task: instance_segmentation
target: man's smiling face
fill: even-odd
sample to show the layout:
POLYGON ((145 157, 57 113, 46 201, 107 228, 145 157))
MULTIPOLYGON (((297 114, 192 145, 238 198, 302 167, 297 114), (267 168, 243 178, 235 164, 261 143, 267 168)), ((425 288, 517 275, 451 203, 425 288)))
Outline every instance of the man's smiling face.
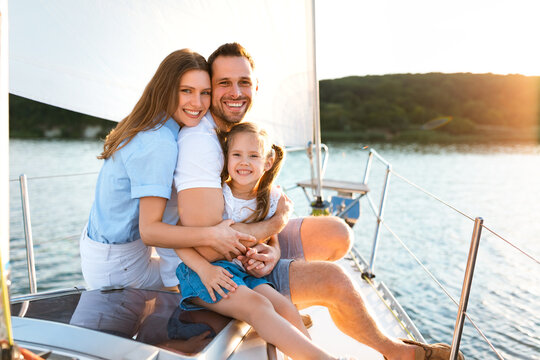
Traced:
POLYGON ((218 56, 212 65, 212 104, 210 109, 218 127, 222 130, 227 131, 235 124, 241 122, 252 104, 252 97, 257 89, 256 80, 249 62, 246 58, 238 56, 218 56))

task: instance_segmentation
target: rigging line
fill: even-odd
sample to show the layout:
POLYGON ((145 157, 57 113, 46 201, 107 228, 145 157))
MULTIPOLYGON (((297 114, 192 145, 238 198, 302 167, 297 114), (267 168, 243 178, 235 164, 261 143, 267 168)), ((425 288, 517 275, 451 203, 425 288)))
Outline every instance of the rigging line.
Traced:
MULTIPOLYGON (((70 235, 67 235, 67 236, 49 239, 48 238, 46 243, 51 243, 58 242, 66 240, 70 240, 80 238, 81 234, 74 234, 70 235)), ((25 234, 21 235, 19 233, 18 237, 20 241, 24 241, 25 240, 24 235, 25 234)), ((24 248, 24 243, 22 247, 21 245, 21 248, 24 248)), ((15 239, 11 239, 9 240, 13 240, 15 239)))
MULTIPOLYGON (((69 174, 59 175, 40 176, 34 177, 27 177, 28 180, 43 179, 53 178, 66 177, 80 176, 87 175, 91 175, 98 174, 98 172, 88 172, 86 173, 69 174)), ((10 182, 19 181, 18 177, 17 179, 11 179, 9 180, 10 182)))
POLYGON ((520 252, 534 261, 539 264, 540 264, 540 261, 535 258, 534 257, 518 247, 498 234, 494 231, 487 227, 488 226, 483 225, 484 228, 495 236, 499 238, 505 242, 509 245, 513 247, 520 252))
POLYGON ((415 260, 432 279, 454 303, 457 306, 459 306, 458 302, 453 298, 445 288, 427 268, 405 244, 389 227, 384 221, 381 221, 382 225, 394 236, 409 253, 415 260))
POLYGON ((493 345, 484 334, 481 330, 472 319, 468 314, 466 311, 464 314, 484 340, 490 347, 501 360, 505 360, 504 359, 501 354, 497 351, 493 345))
MULTIPOLYGON (((390 171, 395 175, 412 186, 416 187, 419 190, 425 193, 431 197, 449 207, 464 216, 473 221, 474 219, 456 208, 440 199, 431 193, 425 190, 419 186, 413 183, 401 175, 392 170, 390 171)), ((540 264, 540 261, 535 258, 518 247, 498 234, 494 231, 487 227, 488 226, 483 225, 483 227, 497 237, 504 241, 509 245, 513 247, 517 250, 537 263, 540 264)))
POLYGON ((366 194, 367 199, 374 216, 378 219, 379 219, 379 216, 378 216, 376 207, 373 202, 370 195, 368 194, 366 194))
POLYGON ((389 170, 396 176, 412 186, 423 192, 434 199, 438 201, 457 212, 462 215, 468 218, 469 220, 474 221, 474 218, 468 215, 451 205, 442 200, 433 194, 412 182, 393 170, 389 170))

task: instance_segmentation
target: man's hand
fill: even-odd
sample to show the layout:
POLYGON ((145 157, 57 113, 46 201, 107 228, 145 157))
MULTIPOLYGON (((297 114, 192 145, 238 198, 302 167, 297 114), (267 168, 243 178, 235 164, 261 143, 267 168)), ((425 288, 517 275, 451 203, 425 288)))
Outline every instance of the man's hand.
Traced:
POLYGON ((214 226, 215 234, 213 238, 211 247, 226 258, 227 260, 231 261, 233 256, 236 256, 246 253, 247 248, 240 241, 245 241, 248 245, 256 243, 256 238, 250 235, 234 230, 231 226, 235 222, 231 220, 223 220, 219 225, 214 226))
POLYGON ((276 232, 280 232, 285 226, 288 222, 291 214, 292 214, 294 208, 293 206, 293 202, 283 193, 278 203, 275 214, 272 216, 271 220, 279 222, 279 230, 276 232))
POLYGON ((242 263, 248 274, 259 278, 268 275, 274 268, 280 258, 280 251, 276 248, 263 243, 260 243, 249 249, 244 256, 238 256, 238 258, 242 263))

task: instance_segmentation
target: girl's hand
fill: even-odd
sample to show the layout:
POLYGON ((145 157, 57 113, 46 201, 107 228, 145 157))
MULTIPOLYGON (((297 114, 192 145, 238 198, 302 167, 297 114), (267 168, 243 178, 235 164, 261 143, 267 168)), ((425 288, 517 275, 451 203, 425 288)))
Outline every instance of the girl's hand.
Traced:
POLYGON ((209 294, 212 300, 215 301, 217 300, 214 292, 215 291, 223 298, 228 298, 228 295, 222 290, 225 289, 231 292, 235 291, 238 286, 232 279, 233 275, 225 269, 219 266, 208 264, 208 266, 198 272, 197 272, 202 282, 209 294))
POLYGON ((280 258, 280 251, 274 247, 263 243, 259 243, 248 251, 246 254, 247 261, 242 261, 247 273, 258 278, 268 275, 274 268, 280 258), (252 267, 252 262, 255 263, 254 261, 261 262, 265 265, 263 266, 252 267))
POLYGON ((256 238, 248 234, 242 233, 233 229, 231 226, 235 222, 231 220, 225 220, 214 227, 215 233, 211 247, 219 253, 223 255, 228 261, 232 261, 232 257, 245 253, 247 249, 240 241, 243 241, 256 243, 256 238), (230 256, 232 252, 233 256, 230 256))

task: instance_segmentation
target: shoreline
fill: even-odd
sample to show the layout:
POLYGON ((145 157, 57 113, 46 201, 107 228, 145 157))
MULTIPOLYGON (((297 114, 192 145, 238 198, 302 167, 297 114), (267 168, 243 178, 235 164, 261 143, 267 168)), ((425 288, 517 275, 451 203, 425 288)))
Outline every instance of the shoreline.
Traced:
POLYGON ((540 144, 540 136, 538 128, 508 131, 510 129, 484 129, 480 132, 469 134, 462 134, 458 135, 432 130, 407 130, 394 133, 382 129, 352 132, 348 131, 323 131, 321 135, 323 142, 342 142, 346 143, 355 142, 386 142, 390 143, 445 144, 461 144, 474 143, 491 144, 495 143, 518 144, 540 144))

